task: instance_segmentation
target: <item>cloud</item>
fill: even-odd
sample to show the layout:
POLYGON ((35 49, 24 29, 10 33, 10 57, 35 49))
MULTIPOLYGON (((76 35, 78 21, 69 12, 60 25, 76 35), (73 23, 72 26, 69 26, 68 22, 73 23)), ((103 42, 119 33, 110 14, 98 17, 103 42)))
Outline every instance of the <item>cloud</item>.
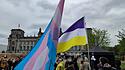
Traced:
POLYGON ((42 8, 50 11, 51 9, 53 11, 54 10, 56 5, 52 4, 48 1, 47 0, 44 0, 37 2, 37 5, 42 8))
POLYGON ((70 18, 73 18, 71 19, 78 20, 79 17, 85 16, 86 24, 87 22, 87 27, 97 28, 109 30, 108 31, 111 36, 110 37, 112 42, 111 43, 112 46, 116 44, 117 42, 117 38, 114 36, 118 33, 116 32, 124 28, 125 27, 124 22, 125 24, 124 18, 125 20, 125 16, 122 14, 125 14, 125 8, 124 10, 125 3, 124 5, 125 1, 123 0, 118 1, 114 0, 116 1, 112 0, 89 0, 85 2, 84 1, 82 2, 77 3, 73 4, 71 5, 74 5, 70 8, 70 12, 69 15, 71 16, 75 16, 70 18))
MULTIPOLYGON (((117 38, 114 36, 118 33, 116 32, 119 31, 125 27, 125 14, 125 8, 124 10, 125 5, 125 1, 123 0, 71 0, 66 0, 65 2, 65 6, 63 15, 62 24, 63 31, 64 31, 77 20, 82 17, 85 16, 85 22, 87 23, 87 27, 98 28, 103 29, 107 29, 111 36, 112 45, 115 45, 117 42, 117 38)), ((54 13, 59 0, 52 0, 54 1, 48 0, 0 0, 0 36, 1 38, 4 34, 6 36, 4 39, 0 40, 1 43, 7 44, 7 37, 10 33, 10 30, 13 28, 17 28, 18 24, 21 24, 21 29, 23 29, 24 30, 26 34, 24 35, 32 35, 37 34, 38 30, 41 27, 44 31, 47 25, 50 21, 54 13)))
POLYGON ((30 4, 30 0, 6 0, 6 1, 11 3, 16 6, 20 6, 22 4, 30 4))
POLYGON ((0 44, 0 52, 5 51, 6 51, 7 47, 7 45, 0 44))
POLYGON ((39 30, 39 28, 41 28, 43 32, 45 30, 46 26, 46 24, 33 24, 27 28, 33 31, 29 32, 30 35, 37 34, 39 30))
POLYGON ((5 34, 0 33, 0 38, 6 38, 8 36, 5 34))
POLYGON ((41 27, 41 24, 33 24, 28 28, 31 29, 37 29, 41 27))

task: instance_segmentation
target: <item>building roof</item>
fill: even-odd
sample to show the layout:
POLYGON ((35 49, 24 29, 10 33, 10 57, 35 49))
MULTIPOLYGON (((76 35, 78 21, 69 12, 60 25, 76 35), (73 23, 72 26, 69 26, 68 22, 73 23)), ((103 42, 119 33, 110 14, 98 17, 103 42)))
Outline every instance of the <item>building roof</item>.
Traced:
POLYGON ((108 51, 100 47, 94 47, 90 49, 90 52, 111 52, 109 51, 108 51))
POLYGON ((13 29, 10 31, 23 31, 24 32, 22 29, 13 29))
POLYGON ((24 37, 21 39, 35 39, 39 37, 37 37, 24 37))

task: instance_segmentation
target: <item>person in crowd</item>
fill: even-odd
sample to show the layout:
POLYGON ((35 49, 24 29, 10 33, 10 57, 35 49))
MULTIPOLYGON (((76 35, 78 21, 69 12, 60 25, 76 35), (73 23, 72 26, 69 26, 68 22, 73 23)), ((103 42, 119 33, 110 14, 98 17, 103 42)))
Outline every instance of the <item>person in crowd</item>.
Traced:
POLYGON ((6 58, 7 57, 2 57, 1 62, 1 64, 0 65, 2 70, 9 70, 7 68, 8 64, 6 58))
POLYGON ((0 59, 0 70, 2 70, 1 65, 1 56, 0 59))
POLYGON ((75 70, 75 68, 73 62, 69 62, 66 68, 64 69, 67 70, 75 70))
POLYGON ((100 57, 99 60, 99 64, 97 64, 98 70, 111 70, 111 65, 109 63, 108 59, 104 57, 100 57))
POLYGON ((111 64, 110 66, 109 61, 106 57, 105 59, 105 62, 103 66, 103 69, 106 70, 111 70, 111 64))
POLYGON ((65 63, 65 70, 75 70, 74 66, 73 59, 72 57, 69 57, 65 63))
POLYGON ((85 57, 82 56, 78 57, 77 62, 79 67, 79 63, 80 65, 82 60, 83 61, 84 58, 85 57))
POLYGON ((95 70, 95 66, 96 58, 95 59, 94 55, 92 55, 91 60, 91 69, 94 70, 95 70))
POLYGON ((12 61, 10 57, 8 60, 8 70, 11 70, 12 68, 12 61))
POLYGON ((60 62, 60 61, 62 58, 58 55, 57 54, 56 63, 54 65, 54 70, 56 70, 57 66, 60 62))
POLYGON ((91 70, 90 64, 87 57, 85 57, 84 60, 83 66, 84 70, 91 70))
POLYGON ((74 68, 75 70, 79 70, 78 64, 77 61, 78 58, 76 56, 73 60, 74 68))
POLYGON ((57 65, 56 70, 64 70, 65 68, 64 62, 62 58, 59 59, 59 64, 57 65))
POLYGON ((56 61, 54 65, 54 70, 56 70, 56 68, 59 63, 58 64, 58 59, 59 59, 57 55, 56 61))
POLYGON ((121 66, 120 68, 121 64, 121 61, 119 60, 115 60, 115 67, 117 70, 121 70, 121 66))
POLYGON ((84 61, 81 61, 79 68, 79 70, 84 70, 84 69, 83 66, 84 68, 83 64, 84 66, 84 61))
POLYGON ((103 66, 102 57, 99 58, 99 63, 97 64, 98 70, 103 70, 103 66))
POLYGON ((16 59, 14 58, 12 58, 12 70, 14 67, 16 59))
POLYGON ((17 56, 13 64, 13 70, 16 66, 20 61, 20 58, 18 57, 17 56))

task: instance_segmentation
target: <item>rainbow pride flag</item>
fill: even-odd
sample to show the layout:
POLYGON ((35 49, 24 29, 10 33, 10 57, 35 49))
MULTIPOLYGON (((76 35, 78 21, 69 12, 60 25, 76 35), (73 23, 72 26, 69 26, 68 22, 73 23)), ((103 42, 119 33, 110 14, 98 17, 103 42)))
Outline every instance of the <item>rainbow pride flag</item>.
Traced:
POLYGON ((51 21, 48 25, 44 33, 39 40, 35 46, 31 51, 14 69, 15 70, 54 70, 54 66, 56 58, 56 49, 57 45, 60 32, 60 28, 62 16, 63 11, 64 3, 65 0, 60 0, 60 1, 57 8, 55 13, 51 21))

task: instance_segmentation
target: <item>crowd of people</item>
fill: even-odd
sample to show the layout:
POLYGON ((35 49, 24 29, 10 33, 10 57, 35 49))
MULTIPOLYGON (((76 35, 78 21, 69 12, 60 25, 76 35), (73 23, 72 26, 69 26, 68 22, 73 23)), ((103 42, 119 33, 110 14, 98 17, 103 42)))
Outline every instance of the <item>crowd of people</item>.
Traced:
POLYGON ((0 58, 0 70, 14 70, 14 67, 20 62, 23 57, 18 56, 14 58, 10 57, 7 57, 6 55, 1 57, 0 58))
MULTIPOLYGON (((62 56, 58 55, 56 60, 56 64, 55 62, 54 67, 55 67, 54 70, 121 70, 120 67, 120 62, 115 64, 115 66, 112 66, 109 62, 108 58, 104 57, 99 57, 101 58, 97 59, 93 56, 90 56, 92 57, 88 59, 86 56, 66 56, 68 55, 62 56)), ((23 57, 19 56, 15 58, 10 57, 12 58, 10 58, 6 56, 2 56, 4 57, 0 57, 0 70, 13 70, 16 65, 21 61, 23 57)))
POLYGON ((58 56, 56 62, 55 66, 55 70, 122 70, 120 69, 120 65, 121 64, 117 65, 114 66, 110 64, 108 58, 104 57, 100 57, 97 61, 96 59, 93 55, 90 59, 89 61, 88 59, 85 55, 84 57, 79 56, 81 57, 76 56, 72 56, 71 58, 71 56, 67 57, 64 57, 58 56))
POLYGON ((91 70, 91 68, 87 57, 83 58, 79 58, 75 57, 71 56, 73 57, 68 57, 64 58, 60 57, 57 57, 57 60, 55 66, 55 70, 91 70))

